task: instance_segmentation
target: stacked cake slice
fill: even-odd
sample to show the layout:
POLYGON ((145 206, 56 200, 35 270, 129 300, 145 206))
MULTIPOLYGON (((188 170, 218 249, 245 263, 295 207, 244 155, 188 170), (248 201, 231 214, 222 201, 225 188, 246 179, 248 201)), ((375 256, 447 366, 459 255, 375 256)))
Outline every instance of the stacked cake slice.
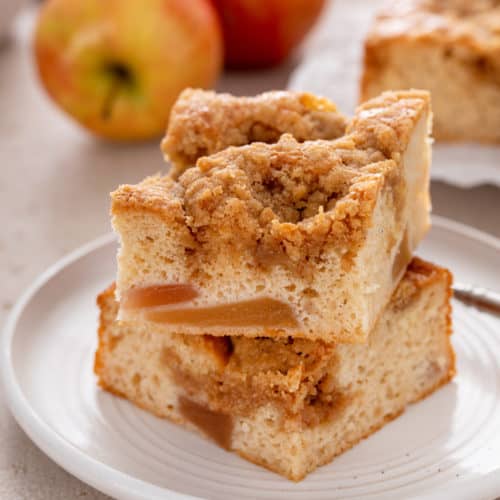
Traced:
POLYGON ((175 164, 172 176, 148 178, 137 186, 122 185, 112 196, 113 224, 120 237, 117 283, 98 297, 101 316, 95 367, 101 385, 154 413, 200 431, 220 445, 296 481, 359 441, 402 412, 406 405, 425 396, 454 376, 454 359, 450 341, 450 273, 411 256, 429 226, 430 105, 428 93, 417 91, 388 92, 362 105, 350 121, 340 115, 331 102, 305 94, 269 93, 253 98, 239 98, 200 91, 186 91, 175 105, 163 148, 175 164))

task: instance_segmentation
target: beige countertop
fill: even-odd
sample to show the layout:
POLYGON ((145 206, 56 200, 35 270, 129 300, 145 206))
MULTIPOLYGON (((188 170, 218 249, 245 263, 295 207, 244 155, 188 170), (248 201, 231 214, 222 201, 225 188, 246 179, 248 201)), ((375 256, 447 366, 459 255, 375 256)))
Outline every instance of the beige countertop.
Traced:
MULTIPOLYGON (((0 238, 0 249, 2 285, 0 289, 0 321, 2 325, 16 299, 37 275, 69 251, 110 230, 108 214, 108 193, 120 183, 138 181, 146 175, 165 169, 157 142, 139 145, 118 146, 98 141, 78 128, 51 104, 37 83, 31 59, 29 39, 30 16, 24 16, 18 24, 15 36, 10 43, 0 48, 0 225, 3 229, 0 238)), ((75 498, 100 499, 107 498, 64 472, 33 445, 9 414, 0 391, 0 499, 36 499, 66 500, 75 498)), ((441 184, 432 184, 434 212, 476 227, 500 237, 500 190, 487 186, 464 190, 441 184)), ((238 93, 254 93, 267 89, 284 87, 293 62, 270 72, 224 75, 218 88, 238 93)))

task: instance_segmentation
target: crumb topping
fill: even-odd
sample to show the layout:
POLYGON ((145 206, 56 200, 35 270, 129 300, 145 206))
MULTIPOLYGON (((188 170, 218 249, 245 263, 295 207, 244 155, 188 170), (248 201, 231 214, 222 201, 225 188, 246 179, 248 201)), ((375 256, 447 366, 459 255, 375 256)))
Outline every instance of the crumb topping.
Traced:
POLYGON ((336 108, 334 104, 326 99, 309 94, 284 91, 267 92, 253 97, 240 97, 196 89, 187 89, 181 95, 172 109, 168 129, 162 144, 162 149, 168 159, 174 163, 171 172, 175 178, 186 168, 195 164, 198 158, 218 152, 230 146, 238 146, 256 142, 275 143, 283 133, 289 133, 301 142, 306 140, 338 138, 345 132, 346 119, 336 108))
POLYGON ((427 91, 411 90, 400 92, 385 92, 379 96, 362 103, 357 109, 355 117, 351 120, 346 132, 354 135, 354 139, 357 147, 365 149, 370 147, 382 152, 386 158, 398 161, 409 142, 413 127, 424 111, 430 107, 430 95, 427 91))
POLYGON ((391 302, 393 309, 403 309, 411 301, 414 296, 430 282, 436 280, 444 278, 451 293, 452 274, 447 269, 439 267, 433 264, 414 256, 408 267, 405 274, 399 285, 394 292, 391 302))
POLYGON ((321 208, 325 212, 333 209, 337 200, 346 195, 355 177, 359 176, 359 166, 386 159, 376 150, 356 150, 352 141, 338 146, 334 142, 312 141, 300 144, 291 135, 284 135, 276 145, 271 147, 261 143, 239 148, 230 148, 220 153, 198 160, 197 168, 186 171, 179 181, 185 189, 186 208, 192 213, 194 219, 205 222, 203 215, 210 216, 230 200, 238 200, 246 204, 249 213, 263 225, 273 221, 298 223, 318 214, 321 208), (210 208, 206 205, 207 197, 211 198, 210 208))
POLYGON ((112 194, 114 212, 130 208, 150 210, 160 213, 167 221, 180 224, 189 230, 192 240, 192 250, 219 253, 221 243, 236 255, 246 251, 254 255, 258 262, 276 262, 306 260, 320 256, 328 245, 334 245, 343 253, 355 250, 369 224, 379 191, 388 182, 393 189, 395 200, 403 196, 403 174, 397 166, 416 122, 429 107, 429 94, 423 91, 387 92, 361 106, 348 127, 348 135, 333 141, 316 140, 300 143, 290 135, 285 135, 275 144, 255 143, 240 147, 231 147, 213 155, 199 159, 196 166, 185 171, 178 181, 165 177, 152 177, 135 186, 122 186, 112 194))
POLYGON ((378 16, 375 28, 371 35, 374 39, 381 38, 392 38, 400 36, 422 39, 430 39, 434 38, 444 40, 469 42, 487 51, 500 48, 500 0, 398 0, 378 16))

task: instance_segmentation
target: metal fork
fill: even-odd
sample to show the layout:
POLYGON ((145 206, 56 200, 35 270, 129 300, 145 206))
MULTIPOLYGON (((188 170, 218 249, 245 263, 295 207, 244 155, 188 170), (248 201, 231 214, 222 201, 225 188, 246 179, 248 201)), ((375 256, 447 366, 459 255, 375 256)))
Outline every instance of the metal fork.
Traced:
POLYGON ((463 283, 454 283, 453 288, 455 298, 467 304, 472 305, 480 309, 484 309, 495 314, 500 315, 500 294, 491 290, 485 288, 463 283))

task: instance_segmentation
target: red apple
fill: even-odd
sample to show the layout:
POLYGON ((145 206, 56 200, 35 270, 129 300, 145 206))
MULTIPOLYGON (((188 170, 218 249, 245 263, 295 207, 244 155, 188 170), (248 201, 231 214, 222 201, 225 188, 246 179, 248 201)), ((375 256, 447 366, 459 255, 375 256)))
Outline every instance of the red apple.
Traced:
POLYGON ((240 68, 264 67, 277 64, 283 61, 302 40, 313 25, 320 13, 325 2, 324 0, 211 0, 220 15, 222 22, 225 46, 225 63, 227 67, 240 68))
POLYGON ((84 126, 98 135, 115 140, 138 140, 154 137, 163 133, 167 124, 170 109, 180 92, 187 86, 207 88, 213 86, 221 68, 223 47, 218 17, 208 0, 48 0, 42 7, 38 20, 34 42, 35 56, 41 80, 52 98, 68 113, 84 126))

